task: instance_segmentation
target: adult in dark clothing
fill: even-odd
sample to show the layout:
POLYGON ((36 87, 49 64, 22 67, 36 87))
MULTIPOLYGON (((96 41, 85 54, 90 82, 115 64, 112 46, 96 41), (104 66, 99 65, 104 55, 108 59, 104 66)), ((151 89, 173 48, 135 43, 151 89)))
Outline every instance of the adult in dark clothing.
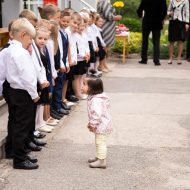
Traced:
POLYGON ((166 0, 141 0, 140 6, 139 7, 137 11, 137 13, 139 17, 143 17, 142 24, 142 44, 141 57, 141 61, 138 62, 142 64, 147 64, 147 60, 148 60, 147 56, 148 46, 148 40, 150 32, 152 32, 153 51, 154 51, 153 57, 153 61, 155 65, 160 65, 160 59, 159 61, 160 53, 160 37, 163 26, 164 19, 167 13, 167 9, 166 0), (144 12, 144 17, 143 14, 143 10, 144 12))

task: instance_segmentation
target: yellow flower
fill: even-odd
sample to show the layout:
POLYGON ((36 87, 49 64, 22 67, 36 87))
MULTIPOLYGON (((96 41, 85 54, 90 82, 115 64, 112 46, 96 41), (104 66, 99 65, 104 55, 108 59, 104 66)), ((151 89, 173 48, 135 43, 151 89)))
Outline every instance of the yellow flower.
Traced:
POLYGON ((117 1, 112 5, 115 7, 124 7, 124 2, 122 1, 117 1))

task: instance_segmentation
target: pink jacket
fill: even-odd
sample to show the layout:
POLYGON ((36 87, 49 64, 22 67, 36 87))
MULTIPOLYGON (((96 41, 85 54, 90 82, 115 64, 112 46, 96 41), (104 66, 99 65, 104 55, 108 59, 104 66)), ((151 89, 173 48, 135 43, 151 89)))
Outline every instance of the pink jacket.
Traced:
POLYGON ((89 120, 89 124, 92 128, 96 128, 96 129, 95 133, 100 134, 108 134, 112 132, 112 124, 110 115, 109 111, 110 105, 110 101, 108 97, 105 93, 103 93, 101 94, 93 95, 88 97, 87 101, 87 105, 89 120))

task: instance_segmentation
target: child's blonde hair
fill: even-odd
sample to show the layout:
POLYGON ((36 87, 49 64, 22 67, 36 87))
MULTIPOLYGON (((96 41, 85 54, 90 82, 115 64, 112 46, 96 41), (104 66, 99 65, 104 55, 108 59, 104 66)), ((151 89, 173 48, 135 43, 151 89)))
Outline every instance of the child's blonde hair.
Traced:
POLYGON ((37 27, 41 28, 39 27, 44 27, 48 29, 50 32, 51 28, 51 25, 49 21, 49 20, 44 19, 40 19, 37 24, 37 27))
POLYGON ((51 28, 50 33, 51 31, 50 38, 53 40, 54 44, 54 55, 57 53, 58 49, 58 38, 59 26, 57 22, 53 20, 48 21, 50 22, 51 28))
POLYGON ((75 13, 71 14, 71 20, 75 20, 80 23, 82 19, 81 15, 77 12, 73 12, 75 13))
POLYGON ((32 37, 34 38, 36 33, 34 26, 25 18, 20 18, 16 20, 12 23, 10 31, 11 35, 14 37, 20 32, 22 31, 27 33, 32 37))
POLYGON ((21 13, 20 11, 19 18, 25 18, 29 20, 33 20, 33 21, 37 22, 38 20, 34 12, 30 10, 26 9, 24 9, 21 13))

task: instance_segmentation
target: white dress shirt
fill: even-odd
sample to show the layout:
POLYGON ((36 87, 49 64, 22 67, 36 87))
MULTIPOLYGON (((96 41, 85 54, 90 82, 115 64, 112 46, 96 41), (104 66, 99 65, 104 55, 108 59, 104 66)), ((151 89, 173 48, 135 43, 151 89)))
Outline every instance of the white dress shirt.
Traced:
POLYGON ((68 35, 69 40, 69 44, 71 55, 71 63, 74 65, 78 64, 77 63, 77 53, 76 38, 76 33, 72 32, 69 26, 66 30, 65 30, 68 35))
MULTIPOLYGON (((61 28, 59 33, 58 34, 58 42, 60 50, 61 58, 60 62, 61 60, 61 66, 64 67, 65 67, 64 63, 63 62, 63 50, 64 52, 62 38, 60 33, 61 31, 63 35, 68 38, 68 36, 66 32, 65 33, 65 29, 61 28)), ((67 54, 66 63, 66 67, 69 67, 68 56, 67 54)))
POLYGON ((46 72, 45 67, 44 67, 40 57, 40 54, 38 48, 33 40, 32 47, 32 55, 31 55, 35 68, 35 70, 37 75, 37 79, 40 84, 43 84, 46 80, 47 82, 46 72))
POLYGON ((83 34, 76 33, 76 38, 78 51, 77 56, 77 61, 83 61, 86 59, 84 58, 87 53, 86 50, 86 46, 85 39, 83 34))
POLYGON ((96 26, 97 33, 97 37, 99 37, 102 47, 106 47, 106 45, 103 39, 101 34, 102 30, 102 29, 96 26))
POLYGON ((56 79, 57 77, 57 72, 55 68, 54 55, 54 44, 52 39, 49 39, 47 42, 46 46, 49 54, 51 66, 52 75, 53 79, 56 79))
POLYGON ((3 86, 3 84, 6 78, 6 73, 7 73, 5 60, 4 60, 6 56, 7 58, 7 53, 9 49, 10 48, 6 48, 1 51, 0 52, 0 96, 2 96, 3 86))
POLYGON ((4 61, 6 66, 6 78, 12 88, 17 89, 25 90, 28 92, 32 99, 38 98, 39 97, 37 91, 37 77, 32 59, 28 51, 22 47, 22 45, 19 41, 13 40, 12 40, 11 44, 7 50, 8 50, 6 53, 6 57, 4 57, 4 61))
POLYGON ((87 27, 87 33, 88 41, 92 41, 94 50, 95 51, 98 47, 96 36, 97 30, 94 28, 96 27, 93 23, 92 25, 87 27))

